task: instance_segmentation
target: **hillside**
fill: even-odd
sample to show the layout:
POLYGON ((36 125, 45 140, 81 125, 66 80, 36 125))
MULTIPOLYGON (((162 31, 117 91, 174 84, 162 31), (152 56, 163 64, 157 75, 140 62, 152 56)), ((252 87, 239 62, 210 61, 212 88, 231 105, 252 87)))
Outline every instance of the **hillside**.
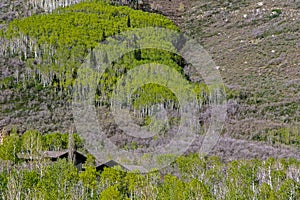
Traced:
POLYGON ((82 200, 139 199, 183 200, 200 199, 300 199, 300 55, 299 31, 300 27, 300 2, 293 0, 280 1, 272 0, 259 1, 241 0, 121 0, 2 0, 0 6, 0 199, 41 199, 45 200, 62 199, 82 200), (198 43, 208 52, 201 51, 189 52, 199 48, 198 43), (192 44, 179 30, 195 40, 192 44), (227 113, 224 128, 221 128, 225 111, 227 113), (201 67, 209 69, 196 71, 200 60, 201 67), (208 150, 207 155, 198 149, 208 150), (224 83, 218 79, 219 72, 224 83), (214 133, 220 130, 221 137, 214 133))
MULTIPOLYGON (((248 140, 260 141, 283 148, 280 144, 291 145, 298 149, 300 145, 299 140, 300 129, 299 124, 300 109, 299 104, 300 87, 299 83, 300 73, 299 47, 300 42, 299 38, 300 18, 298 10, 300 5, 297 1, 211 1, 192 0, 194 1, 172 1, 172 3, 165 1, 148 1, 161 13, 174 19, 183 30, 197 39, 211 55, 218 66, 223 79, 226 85, 236 97, 229 101, 229 116, 224 133, 225 137, 232 137, 242 141, 230 142, 235 148, 240 149, 238 143, 248 140)), ((259 144, 250 142, 254 146, 259 144)), ((258 148, 256 152, 262 152, 258 148)), ((225 150, 222 144, 221 149, 225 150)))
MULTIPOLYGON (((296 153, 300 143, 299 128, 299 54, 299 15, 297 11, 300 2, 266 1, 262 3, 258 1, 181 1, 177 0, 167 1, 156 1, 144 1, 144 10, 160 13, 172 19, 183 31, 197 39, 211 55, 218 66, 223 79, 229 91, 227 95, 229 99, 228 118, 221 141, 212 154, 221 156, 225 159, 263 157, 273 156, 278 157, 298 157, 296 153), (249 148, 243 149, 246 145, 238 145, 248 143, 249 148), (248 153, 237 155, 242 151, 246 151, 248 153), (275 149, 267 152, 263 149, 275 149)), ((37 87, 24 87, 14 88, 12 81, 9 77, 24 73, 25 62, 15 57, 4 57, 0 59, 2 75, 1 105, 2 109, 0 120, 0 126, 9 132, 14 126, 21 133, 29 129, 37 129, 44 133, 56 131, 69 132, 73 118, 70 106, 70 97, 62 92, 59 96, 52 89, 37 87)), ((7 10, 7 5, 2 7, 10 14, 2 18, 8 22, 15 17, 25 17, 27 12, 19 12, 25 15, 13 14, 7 10)), ((19 5, 16 0, 15 10, 28 10, 28 8, 17 8, 19 5)), ((197 150, 198 144, 197 140, 190 151, 197 150)), ((36 9, 31 12, 44 12, 36 9)))

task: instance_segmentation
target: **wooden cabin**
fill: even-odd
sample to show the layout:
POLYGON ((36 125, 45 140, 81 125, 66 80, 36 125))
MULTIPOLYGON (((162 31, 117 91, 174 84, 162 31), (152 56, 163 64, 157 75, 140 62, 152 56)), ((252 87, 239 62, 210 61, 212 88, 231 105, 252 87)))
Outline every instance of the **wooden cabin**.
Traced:
MULTIPOLYGON (((64 159, 69 160, 69 151, 67 150, 63 150, 65 151, 45 151, 41 153, 38 155, 33 155, 28 152, 22 153, 17 154, 18 158, 21 159, 26 160, 24 161, 28 162, 35 160, 38 160, 47 159, 53 162, 57 161, 59 159, 64 159)), ((83 169, 83 164, 86 162, 87 158, 85 155, 77 151, 74 151, 72 157, 73 155, 72 161, 73 159, 74 166, 79 170, 77 171, 82 171, 83 169)))

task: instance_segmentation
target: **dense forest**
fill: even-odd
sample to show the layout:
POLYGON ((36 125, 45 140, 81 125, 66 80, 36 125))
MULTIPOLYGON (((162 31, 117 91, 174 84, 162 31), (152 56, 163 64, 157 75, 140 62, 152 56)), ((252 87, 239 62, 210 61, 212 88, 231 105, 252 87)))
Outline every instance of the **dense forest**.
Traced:
MULTIPOLYGON (((52 148, 57 149, 66 149, 70 144, 69 134, 52 134, 42 135, 36 131, 29 131, 20 137, 15 132, 4 139, 3 144, 0 148, 0 158, 7 161, 1 164, 0 179, 0 198, 5 199, 118 199, 240 199, 300 199, 300 162, 294 159, 278 159, 270 158, 264 161, 256 159, 248 160, 237 160, 224 163, 216 156, 204 157, 200 158, 198 154, 193 154, 178 157, 172 165, 158 171, 154 168, 152 172, 141 174, 137 171, 127 172, 118 167, 106 168, 101 173, 95 169, 96 160, 90 153, 84 166, 86 170, 79 173, 70 160, 62 159, 50 164, 46 159, 34 160, 27 164, 16 156, 19 151, 30 150, 32 155, 38 154, 41 149, 48 150, 52 148)), ((82 149, 83 141, 75 133, 73 137, 75 148, 82 149)))
MULTIPOLYGON (((106 45, 106 38, 137 28, 156 27, 179 31, 172 21, 161 15, 137 10, 139 1, 119 1, 89 0, 81 1, 29 0, 22 6, 19 1, 15 1, 10 5, 3 2, 3 8, 16 12, 0 18, 0 63, 1 115, 6 116, 1 119, 0 146, 0 199, 50 199, 102 199, 275 199, 300 199, 300 161, 293 158, 244 159, 230 160, 211 155, 203 156, 189 152, 176 158, 171 165, 161 169, 153 169, 148 173, 140 173, 140 171, 126 171, 119 167, 105 168, 103 172, 96 169, 100 161, 91 154, 85 144, 85 140, 67 123, 65 132, 61 131, 61 127, 43 121, 48 114, 45 110, 50 110, 52 122, 58 124, 62 122, 56 115, 61 114, 63 119, 69 114, 75 85, 82 64, 86 61, 96 65, 95 53, 98 46, 106 45), (51 151, 73 151, 74 149, 83 153, 87 158, 82 171, 75 168, 73 158, 62 159, 52 162, 47 158, 42 156, 42 152, 51 151), (36 112, 41 113, 26 127, 27 118, 36 112), (10 123, 13 118, 24 117, 20 126, 10 123), (130 2, 129 7, 119 5, 130 2), (27 155, 29 159, 19 155, 27 155), (54 112, 57 106, 58 111, 54 112)), ((190 76, 193 72, 187 62, 180 56, 169 51, 153 49, 143 49, 130 52, 113 62, 97 81, 97 87, 93 98, 97 113, 109 137, 115 140, 116 145, 130 151, 144 151, 148 148, 154 149, 167 143, 178 126, 180 105, 174 92, 167 88, 158 84, 146 84, 135 91, 130 100, 132 107, 132 116, 139 125, 146 126, 154 122, 152 115, 156 105, 161 105, 168 113, 169 132, 150 138, 140 140, 132 137, 125 137, 123 132, 116 126, 108 112, 112 99, 114 87, 125 74, 136 66, 155 63, 171 67, 188 83, 200 106, 199 111, 201 131, 198 135, 200 139, 207 126, 206 121, 211 113, 208 107, 211 100, 211 88, 205 84, 202 77, 193 80, 190 76)), ((296 127, 284 128, 276 130, 270 130, 266 133, 253 135, 252 139, 276 145, 289 145, 299 148, 300 140, 299 131, 296 127)), ((247 100, 246 95, 236 89, 225 88, 228 100, 238 99, 247 100)), ((174 155, 161 155, 156 162, 167 160, 174 155)), ((89 90, 92 86, 82 82, 82 92, 89 90)), ((166 45, 176 49, 176 41, 171 41, 166 45)), ((298 105, 290 104, 290 110, 296 110, 298 105)), ((156 38, 158 46, 164 38, 156 38)), ((134 37, 128 45, 135 45, 134 37)), ((104 55, 103 63, 109 59, 104 55)), ((139 77, 139 81, 143 81, 143 77, 139 77)))

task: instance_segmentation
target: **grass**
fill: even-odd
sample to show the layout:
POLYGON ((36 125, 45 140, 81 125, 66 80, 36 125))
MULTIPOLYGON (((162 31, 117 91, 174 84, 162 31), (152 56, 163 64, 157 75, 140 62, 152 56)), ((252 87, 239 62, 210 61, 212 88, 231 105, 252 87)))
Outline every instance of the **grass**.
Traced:
MULTIPOLYGON (((237 1, 215 1, 195 0, 193 5, 186 17, 186 29, 194 36, 200 39, 201 43, 204 47, 210 53, 217 65, 221 66, 225 70, 220 71, 226 85, 243 94, 244 98, 239 98, 236 92, 228 91, 228 96, 237 100, 239 106, 238 113, 227 120, 233 122, 226 125, 228 130, 233 130, 232 133, 227 132, 227 134, 246 139, 251 135, 264 135, 270 127, 274 129, 276 124, 283 127, 288 124, 299 121, 299 101, 300 83, 294 80, 299 80, 299 72, 296 67, 299 66, 299 49, 295 46, 299 40, 299 33, 300 25, 293 3, 265 1, 263 6, 258 9, 257 4, 260 1, 254 1, 246 0, 241 2, 237 1), (243 133, 240 131, 245 125, 243 120, 252 119, 255 120, 265 121, 265 125, 259 124, 247 124, 255 127, 250 130, 244 129, 243 133), (204 16, 196 20, 196 16, 204 16)), ((246 123, 254 123, 250 120, 246 123)))

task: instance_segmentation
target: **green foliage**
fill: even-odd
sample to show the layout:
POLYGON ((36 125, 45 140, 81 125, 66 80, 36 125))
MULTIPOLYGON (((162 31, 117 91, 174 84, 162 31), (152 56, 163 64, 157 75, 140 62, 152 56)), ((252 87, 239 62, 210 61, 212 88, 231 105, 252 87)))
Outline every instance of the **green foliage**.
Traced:
POLYGON ((21 137, 21 143, 22 141, 21 147, 21 151, 26 152, 27 152, 32 155, 36 155, 40 153, 42 149, 42 136, 38 131, 32 130, 27 130, 21 137))
POLYGON ((45 173, 41 178, 37 186, 39 191, 43 194, 44 199, 50 199, 48 200, 57 199, 69 199, 72 195, 72 190, 75 184, 78 180, 78 173, 76 167, 74 167, 72 163, 70 163, 65 160, 59 160, 59 161, 47 167, 45 173))
MULTIPOLYGON (((7 199, 13 199, 19 197, 23 199, 103 199, 176 199, 184 200, 195 199, 267 199, 271 200, 280 199, 299 199, 300 191, 299 174, 300 162, 294 159, 278 159, 270 158, 264 161, 256 159, 254 160, 237 160, 226 163, 222 163, 218 157, 199 158, 195 153, 194 155, 180 156, 173 165, 168 167, 170 171, 166 174, 162 174, 158 171, 145 174, 125 172, 118 168, 105 168, 103 172, 99 174, 94 166, 86 164, 85 171, 78 173, 77 169, 70 163, 65 160, 60 160, 50 165, 42 162, 38 165, 32 165, 30 169, 22 164, 7 167, 10 171, 5 170, 0 171, 0 193, 7 199)), ((91 163, 93 158, 89 155, 91 163)))
POLYGON ((95 167, 91 166, 86 166, 84 171, 81 173, 79 175, 80 180, 82 181, 84 186, 88 188, 95 188, 96 184, 96 179, 97 175, 100 175, 97 172, 95 167))
POLYGON ((166 175, 164 178, 164 184, 163 184, 158 188, 159 190, 158 199, 162 199, 162 200, 166 199, 170 200, 174 199, 179 200, 184 199, 185 195, 185 185, 183 181, 174 176, 170 175, 166 175))
POLYGON ((102 191, 99 199, 102 200, 107 200, 111 199, 118 200, 122 200, 122 196, 120 192, 116 186, 109 186, 109 187, 102 191))
POLYGON ((295 180, 291 179, 284 179, 282 183, 279 190, 278 190, 277 194, 277 198, 280 199, 299 199, 300 195, 300 185, 299 181, 298 184, 295 180))
POLYGON ((226 98, 229 99, 243 99, 245 98, 241 92, 240 90, 237 90, 225 88, 226 94, 226 98))
POLYGON ((6 171, 2 171, 4 172, 0 172, 0 195, 1 197, 6 190, 7 188, 8 179, 8 175, 6 171))
POLYGON ((259 189, 260 193, 259 195, 259 199, 267 199, 271 200, 275 199, 274 191, 271 188, 267 183, 262 183, 259 189))
MULTIPOLYGON (((135 67, 144 65, 150 63, 155 63, 168 66, 174 69, 179 73, 183 74, 183 70, 182 66, 178 65, 179 61, 177 55, 161 50, 146 49, 142 49, 137 52, 136 51, 128 53, 118 60, 118 62, 113 65, 112 68, 107 69, 101 77, 98 87, 98 91, 95 98, 99 101, 99 104, 104 104, 108 102, 111 97, 112 92, 115 88, 116 83, 122 78, 125 73, 135 67)), ((157 84, 150 83, 138 88, 133 92, 132 96, 132 103, 134 108, 138 110, 141 109, 148 108, 152 105, 162 103, 170 106, 168 107, 178 107, 178 101, 175 95, 165 86, 157 84)), ((143 76, 135 76, 134 78, 138 80, 143 79, 143 76)), ((182 78, 185 79, 187 78, 182 75, 182 78)), ((196 84, 194 87, 196 88, 196 84)))
MULTIPOLYGON (((50 134, 45 134, 42 139, 43 149, 46 150, 60 150, 67 149, 68 147, 68 140, 69 134, 67 133, 62 134, 60 133, 52 133, 50 134)), ((73 134, 74 139, 75 143, 75 149, 81 150, 83 147, 83 145, 84 141, 80 138, 78 134, 73 134)))
POLYGON ((269 17, 271 19, 278 17, 282 14, 282 10, 280 9, 272 9, 272 11, 270 12, 272 12, 269 17))
MULTIPOLYGON (((87 54, 107 37, 111 36, 130 29, 152 26, 169 28, 174 30, 178 30, 174 24, 167 18, 157 14, 151 14, 125 7, 118 7, 112 6, 102 1, 88 2, 80 3, 67 7, 58 9, 51 14, 43 15, 36 15, 29 17, 12 21, 8 26, 7 31, 1 34, 5 37, 11 39, 18 38, 28 44, 23 49, 19 46, 13 51, 21 53, 23 58, 26 53, 26 60, 27 66, 34 69, 33 77, 43 83, 43 85, 50 85, 54 86, 60 90, 68 90, 73 84, 77 69, 81 64, 87 54)), ((7 79, 1 85, 8 87, 11 81, 7 79)), ((8 46, 6 51, 10 52, 8 46)))
POLYGON ((213 199, 212 195, 208 188, 207 187, 203 182, 198 180, 199 179, 194 179, 189 182, 186 183, 186 198, 184 199, 193 199, 202 198, 200 199, 206 200, 213 199))
MULTIPOLYGON (((21 151, 37 154, 42 150, 60 150, 68 148, 68 134, 61 134, 57 133, 42 135, 36 131, 27 131, 21 138, 14 132, 4 138, 3 145, 0 145, 0 198, 9 199, 126 199, 253 199, 300 199, 299 172, 300 165, 298 160, 284 160, 268 159, 267 161, 253 160, 246 161, 242 160, 222 163, 218 157, 199 158, 198 155, 181 156, 168 168, 177 175, 153 173, 144 175, 136 173, 126 173, 120 169, 112 169, 106 168, 100 175, 95 168, 95 159, 92 155, 88 155, 85 171, 79 173, 72 164, 63 159, 51 164, 42 161, 38 163, 19 163, 16 154, 21 151), (13 164, 4 164, 3 160, 12 160, 13 164)), ((21 50, 20 46, 15 49, 6 49, 12 56, 18 55, 32 70, 29 78, 25 78, 27 86, 22 83, 18 83, 11 77, 4 78, 0 83, 1 89, 8 89, 14 87, 21 91, 27 87, 34 87, 36 91, 40 91, 46 86, 51 86, 57 91, 70 92, 78 73, 79 68, 87 54, 106 38, 124 31, 139 27, 156 26, 177 30, 170 20, 160 15, 135 11, 126 7, 113 7, 103 1, 96 0, 59 9, 48 15, 36 15, 27 18, 16 20, 9 24, 7 31, 0 31, 0 36, 10 39, 20 39, 22 43, 26 43, 25 50, 21 50)), ((107 104, 117 81, 128 71, 136 66, 152 62, 170 66, 186 78, 183 73, 184 62, 176 55, 169 52, 144 49, 134 51, 126 54, 105 71, 99 82, 96 97, 96 103, 107 104)), ((147 84, 135 90, 133 104, 135 109, 145 109, 157 103, 163 103, 173 107, 178 107, 178 102, 174 94, 165 87, 155 84, 147 84)), ((274 143, 279 142, 287 144, 299 144, 299 132, 283 129, 268 133, 274 137, 264 137, 274 143)), ((191 86, 195 92, 200 103, 209 101, 208 96, 212 89, 203 84, 196 84, 191 86)), ((279 110, 281 115, 295 114, 298 108, 298 104, 292 103, 279 110)), ((174 155, 163 155, 156 160, 162 165, 167 164, 174 160, 174 155)), ((228 98, 244 98, 239 90, 228 90, 228 98)), ((83 148, 83 142, 78 135, 74 133, 75 145, 76 150, 83 148)), ((271 17, 277 17, 281 14, 281 10, 275 8, 271 17)), ((145 125, 153 123, 151 117, 143 116, 146 120, 145 125)), ((132 142, 131 149, 137 149, 137 143, 132 142)), ((264 93, 254 98, 258 102, 264 93)), ((96 60, 91 53, 91 61, 96 60)), ((108 61, 107 54, 104 60, 108 61)))
POLYGON ((168 165, 172 163, 176 157, 174 154, 162 154, 164 155, 160 155, 156 157, 156 161, 159 166, 164 166, 168 165))
POLYGON ((20 136, 16 134, 18 133, 13 132, 8 136, 4 137, 2 146, 1 144, 0 147, 0 159, 5 160, 10 160, 16 162, 18 161, 17 154, 19 151, 20 153, 21 145, 21 141, 19 137, 20 136))
POLYGON ((279 143, 288 145, 292 145, 296 147, 299 147, 300 143, 300 139, 299 130, 300 130, 299 125, 295 125, 293 126, 283 127, 276 129, 271 130, 267 130, 266 133, 263 133, 254 135, 252 139, 260 141, 265 141, 269 143, 270 144, 274 144, 279 143))
MULTIPOLYGON (((127 7, 118 7, 112 6, 103 1, 92 1, 80 3, 70 6, 64 8, 60 8, 50 14, 38 15, 12 21, 1 35, 6 38, 17 43, 16 48, 12 49, 8 47, 6 51, 14 55, 17 54, 26 62, 26 66, 31 69, 22 84, 17 84, 22 88, 32 86, 38 91, 48 87, 54 90, 55 93, 71 96, 74 89, 73 87, 78 74, 82 70, 80 67, 90 52, 90 62, 96 64, 97 60, 92 51, 99 45, 104 45, 103 41, 108 37, 136 28, 150 27, 162 27, 173 30, 179 30, 170 20, 161 15, 134 10, 127 7)), ((183 79, 188 80, 182 71, 185 64, 184 60, 179 56, 165 50, 149 49, 140 49, 126 54, 114 62, 110 68, 106 70, 98 82, 97 91, 95 95, 95 105, 110 105, 110 99, 115 86, 118 80, 128 71, 137 66, 149 63, 157 63, 171 67, 181 74, 183 79)), ((163 104, 165 107, 179 109, 178 101, 175 95, 166 87, 155 84, 147 84, 136 90, 131 99, 135 111, 143 112, 142 117, 149 115, 150 106, 157 104, 163 104)), ((57 150, 66 147, 65 139, 55 135, 53 136, 48 136, 42 140, 44 149, 52 149, 57 150)), ((207 95, 209 91, 205 85, 193 84, 193 89, 199 99, 199 103, 207 102, 207 95)), ((162 45, 171 49, 175 50, 176 48, 172 42, 163 42, 165 38, 158 38, 154 35, 149 35, 145 40, 155 38, 156 45, 160 46, 162 45)), ((5 88, 12 87, 13 81, 10 77, 2 81, 0 86, 5 88)), ((90 88, 89 82, 93 77, 91 76, 87 83, 83 83, 83 90, 90 88)), ((135 40, 133 40, 131 45, 135 46, 135 40)), ((107 54, 103 59, 108 61, 107 54)), ((170 38, 172 36, 160 36, 170 38)), ((119 48, 126 49, 124 46, 119 48)))
POLYGON ((3 89, 9 89, 14 87, 15 86, 14 83, 14 78, 12 77, 4 77, 6 78, 2 78, 0 81, 0 88, 3 89))
MULTIPOLYGON (((68 148, 68 142, 69 142, 68 138, 69 134, 67 133, 62 134, 60 133, 55 133, 42 135, 38 131, 34 130, 29 130, 24 133, 21 137, 13 130, 10 134, 4 137, 3 143, 0 147, 0 159, 5 160, 9 160, 15 162, 19 161, 17 154, 20 153, 24 154, 27 157, 32 157, 30 158, 38 157, 45 150, 50 150, 55 151, 64 150, 68 148)), ((79 150, 83 150, 84 142, 79 136, 78 134, 73 134, 74 139, 75 143, 75 149, 79 150)))
MULTIPOLYGON (((91 62, 97 61, 91 51, 108 37, 129 30, 136 28, 149 27, 162 27, 173 30, 179 30, 169 19, 161 15, 143 12, 138 10, 134 10, 127 7, 118 7, 112 6, 102 1, 93 1, 80 3, 67 7, 58 9, 51 14, 41 15, 36 15, 29 17, 12 21, 8 26, 7 30, 3 33, 3 37, 13 40, 22 41, 25 46, 17 46, 12 52, 20 54, 27 66, 32 69, 29 76, 24 82, 33 83, 41 89, 47 86, 49 86, 58 92, 71 95, 73 90, 72 88, 78 73, 79 68, 87 55, 91 53, 91 62)), ((184 63, 183 59, 179 56, 164 50, 148 49, 141 49, 126 54, 115 63, 104 73, 99 82, 95 96, 95 101, 96 105, 108 105, 114 86, 124 73, 137 66, 148 63, 159 63, 173 68, 183 75, 183 69, 184 63)), ((137 89, 134 95, 136 98, 132 99, 135 109, 140 110, 147 109, 152 105, 159 103, 163 103, 168 106, 173 107, 178 107, 177 100, 174 94, 166 88, 153 84, 149 84, 137 89)), ((162 44, 172 49, 176 49, 172 43, 164 44, 160 38, 155 38, 158 46, 162 44)), ((6 79, 1 83, 2 87, 11 87, 12 83, 12 79, 6 79)), ((46 141, 54 149, 66 144, 52 144, 46 141)), ((12 51, 7 47, 8 52, 12 51)), ((199 87, 195 90, 199 91, 199 87)))
POLYGON ((171 101, 175 102, 172 104, 177 104, 178 106, 178 102, 176 97, 168 88, 155 84, 147 84, 137 89, 133 96, 134 96, 133 101, 133 106, 138 109, 145 107, 149 106, 150 108, 151 104, 157 103, 171 102, 171 101))
POLYGON ((32 171, 28 170, 24 170, 23 173, 23 186, 25 191, 30 190, 32 188, 36 187, 36 186, 40 180, 40 177, 37 171, 33 170, 32 171))
MULTIPOLYGON (((4 143, 0 147, 1 154, 1 159, 15 161, 10 163, 5 164, 1 162, 1 166, 12 170, 9 172, 4 170, 0 172, 0 193, 9 199, 22 195, 27 198, 52 199, 70 198, 75 195, 74 190, 78 191, 86 199, 106 199, 110 196, 122 199, 188 199, 192 198, 211 199, 297 199, 299 196, 299 179, 297 179, 300 166, 299 160, 291 159, 282 159, 278 160, 271 158, 264 161, 256 160, 242 161, 244 160, 233 161, 225 164, 221 162, 220 158, 213 156, 205 158, 200 158, 195 154, 178 157, 175 162, 170 165, 170 169, 174 170, 178 176, 168 174, 163 176, 163 181, 160 174, 154 173, 143 175, 136 173, 126 173, 119 167, 114 169, 110 168, 105 168, 101 174, 95 170, 95 159, 92 155, 88 155, 87 163, 83 165, 85 170, 78 174, 76 167, 64 159, 50 165, 40 159, 39 163, 33 162, 29 164, 30 168, 17 160, 16 154, 19 151, 29 149, 31 154, 38 153, 40 149, 45 149, 44 144, 48 147, 55 139, 60 140, 64 137, 67 139, 68 134, 51 134, 43 136, 38 131, 27 131, 21 138, 14 132, 4 138, 4 143)), ((157 161, 163 166, 167 164, 174 159, 174 155, 161 155, 157 161)), ((82 142, 78 136, 78 141, 82 142)), ((62 145, 61 142, 56 145, 62 145)))
POLYGON ((87 159, 85 165, 88 166, 95 166, 96 164, 96 158, 91 154, 89 153, 86 155, 87 159))
POLYGON ((177 157, 176 164, 179 169, 183 179, 186 180, 192 180, 196 178, 198 178, 200 179, 202 175, 205 171, 206 169, 207 163, 204 159, 200 159, 198 155, 194 154, 193 154, 186 156, 182 156, 178 158, 177 157))

